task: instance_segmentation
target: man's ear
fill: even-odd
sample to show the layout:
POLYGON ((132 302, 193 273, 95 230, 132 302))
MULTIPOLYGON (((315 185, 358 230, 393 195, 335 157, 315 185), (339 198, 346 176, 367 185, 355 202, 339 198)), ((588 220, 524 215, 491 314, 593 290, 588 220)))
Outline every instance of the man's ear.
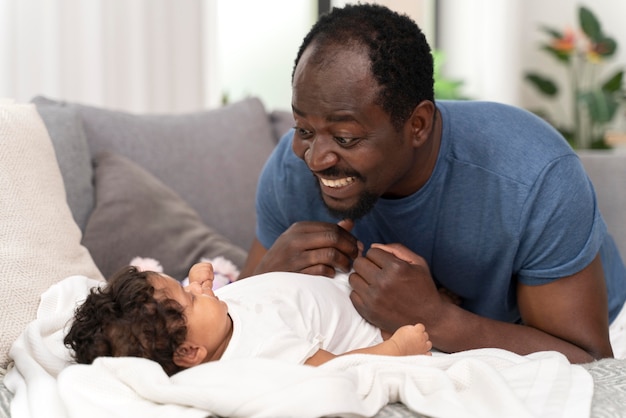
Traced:
POLYGON ((430 137, 434 128, 434 124, 436 111, 436 107, 432 101, 424 100, 415 107, 409 119, 410 123, 411 135, 414 147, 419 147, 425 143, 430 137))
POLYGON ((207 355, 207 350, 202 346, 185 341, 177 348, 174 354, 173 359, 174 363, 180 367, 187 368, 195 366, 203 363, 207 355))

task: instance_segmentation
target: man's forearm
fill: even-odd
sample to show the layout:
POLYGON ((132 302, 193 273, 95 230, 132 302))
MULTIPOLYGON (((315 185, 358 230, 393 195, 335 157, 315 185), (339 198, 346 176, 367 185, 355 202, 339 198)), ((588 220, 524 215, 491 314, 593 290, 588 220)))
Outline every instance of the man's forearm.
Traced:
POLYGON ((513 324, 482 317, 465 310, 455 304, 447 304, 444 313, 436 323, 428 324, 429 335, 434 347, 445 352, 455 352, 472 349, 483 348, 500 348, 522 355, 540 351, 557 351, 562 353, 573 363, 586 363, 594 360, 593 356, 580 347, 576 345, 535 328, 518 324, 513 324))

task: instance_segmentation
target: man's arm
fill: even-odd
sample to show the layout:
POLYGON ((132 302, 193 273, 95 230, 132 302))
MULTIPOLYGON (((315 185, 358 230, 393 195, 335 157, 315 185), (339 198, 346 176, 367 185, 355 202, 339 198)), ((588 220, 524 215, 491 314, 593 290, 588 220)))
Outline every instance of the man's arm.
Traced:
POLYGON ((543 331, 558 338, 569 342, 582 349, 596 359, 613 356, 608 333, 609 326, 607 293, 600 256, 596 255, 595 259, 584 269, 580 272, 545 285, 535 286, 518 285, 518 302, 522 318, 526 325, 543 331))
POLYGON ((453 305, 448 305, 443 314, 439 326, 431 332, 434 344, 445 351, 455 351, 483 347, 496 347, 506 349, 523 355, 539 351, 554 350, 566 355, 572 363, 584 363, 599 359, 613 356, 608 333, 608 313, 606 293, 599 256, 590 265, 577 274, 557 280, 549 284, 536 286, 529 286, 518 284, 518 302, 524 325, 506 323, 479 317, 453 305))
MULTIPOLYGON (((396 356, 417 355, 431 355, 432 342, 431 344, 428 334, 422 324, 406 325, 400 328, 388 339, 374 346, 352 350, 339 355, 360 354, 370 354, 396 356)), ((318 366, 334 358, 340 356, 321 349, 304 362, 308 365, 318 366)))
POLYGON ((608 315, 606 290, 599 256, 588 266, 580 272, 545 285, 534 286, 518 285, 518 301, 524 325, 502 322, 478 316, 446 300, 439 295, 424 260, 402 246, 385 246, 387 250, 372 248, 367 257, 355 260, 356 273, 351 275, 350 282, 354 290, 351 296, 354 306, 364 318, 383 329, 390 331, 403 324, 421 322, 428 328, 431 340, 436 348, 446 352, 454 352, 478 348, 493 347, 505 349, 523 355, 538 351, 553 350, 563 353, 571 362, 582 363, 605 357, 613 357, 608 335, 608 315), (402 259, 389 252, 391 247, 402 259))

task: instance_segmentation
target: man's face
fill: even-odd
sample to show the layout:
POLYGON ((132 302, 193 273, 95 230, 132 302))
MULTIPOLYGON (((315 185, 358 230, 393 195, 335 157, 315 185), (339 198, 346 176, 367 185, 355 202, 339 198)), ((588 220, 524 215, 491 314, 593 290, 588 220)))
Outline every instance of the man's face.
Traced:
POLYGON ((292 103, 296 129, 293 145, 294 153, 304 160, 317 179, 323 201, 331 212, 342 217, 356 219, 369 212, 379 197, 399 197, 408 195, 415 191, 410 186, 416 151, 411 144, 409 123, 399 133, 391 123, 389 116, 376 102, 380 88, 369 71, 369 59, 364 51, 347 47, 337 47, 320 62, 318 57, 314 57, 314 45, 310 45, 304 53, 294 73, 292 103))

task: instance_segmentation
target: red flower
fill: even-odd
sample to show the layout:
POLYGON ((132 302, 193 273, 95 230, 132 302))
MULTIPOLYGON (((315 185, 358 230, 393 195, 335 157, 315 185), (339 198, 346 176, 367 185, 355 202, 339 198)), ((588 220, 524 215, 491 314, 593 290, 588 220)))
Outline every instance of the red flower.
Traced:
POLYGON ((561 53, 568 54, 573 52, 576 46, 576 38, 575 33, 571 28, 567 28, 564 32, 561 37, 554 38, 551 45, 553 49, 561 53))

